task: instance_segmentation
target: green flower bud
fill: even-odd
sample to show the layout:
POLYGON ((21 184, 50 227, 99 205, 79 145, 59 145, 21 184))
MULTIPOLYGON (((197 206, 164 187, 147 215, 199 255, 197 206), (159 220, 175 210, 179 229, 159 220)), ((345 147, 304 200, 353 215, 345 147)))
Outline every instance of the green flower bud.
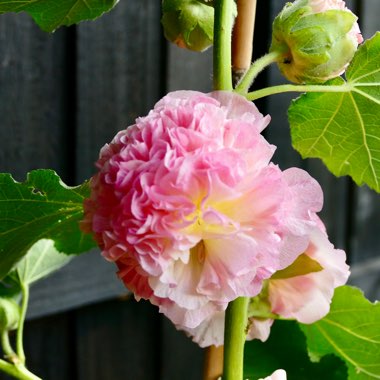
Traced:
POLYGON ((164 28, 164 33, 166 38, 180 47, 196 51, 203 51, 213 44, 213 34, 214 10, 212 3, 199 0, 163 0, 162 5, 163 15, 161 21, 164 28))
POLYGON ((17 327, 20 316, 20 308, 16 301, 12 299, 8 298, 0 298, 0 331, 8 331, 16 329, 17 327))
POLYGON ((345 3, 341 0, 330 0, 323 3, 318 0, 297 0, 293 3, 288 3, 274 21, 271 51, 280 53, 278 65, 283 75, 289 80, 296 83, 321 83, 342 74, 349 63, 362 39, 355 15, 345 7, 345 3))

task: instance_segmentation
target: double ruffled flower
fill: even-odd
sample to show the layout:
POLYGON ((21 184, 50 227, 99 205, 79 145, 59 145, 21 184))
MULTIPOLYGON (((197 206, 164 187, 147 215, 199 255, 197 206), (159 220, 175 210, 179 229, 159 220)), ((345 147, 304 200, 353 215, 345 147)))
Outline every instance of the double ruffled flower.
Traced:
POLYGON ((254 105, 238 95, 225 92, 201 93, 189 91, 179 91, 166 95, 146 117, 137 119, 135 124, 117 134, 111 143, 102 148, 97 165, 99 171, 91 180, 91 198, 85 201, 84 228, 93 232, 105 258, 116 263, 119 269, 118 275, 137 298, 148 299, 178 327, 187 331, 202 345, 219 343, 224 330, 216 323, 214 336, 207 327, 202 338, 201 329, 222 317, 229 302, 240 296, 254 297, 259 294, 265 281, 271 278, 274 273, 287 267, 312 244, 310 232, 319 227, 316 214, 322 207, 322 193, 319 184, 304 171, 294 168, 282 171, 270 161, 275 149, 259 134, 269 122, 269 116, 263 117, 254 105))

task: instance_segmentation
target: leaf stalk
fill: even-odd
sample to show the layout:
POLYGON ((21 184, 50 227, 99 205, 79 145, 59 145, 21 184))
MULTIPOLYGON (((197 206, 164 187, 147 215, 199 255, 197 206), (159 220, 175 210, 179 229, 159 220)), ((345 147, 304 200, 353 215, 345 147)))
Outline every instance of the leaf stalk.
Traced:
POLYGON ((272 95, 283 93, 294 92, 302 93, 309 92, 315 92, 324 93, 328 92, 335 93, 340 93, 349 92, 354 90, 350 84, 347 82, 341 85, 297 85, 287 84, 274 86, 265 88, 248 93, 244 96, 249 100, 255 100, 272 95))

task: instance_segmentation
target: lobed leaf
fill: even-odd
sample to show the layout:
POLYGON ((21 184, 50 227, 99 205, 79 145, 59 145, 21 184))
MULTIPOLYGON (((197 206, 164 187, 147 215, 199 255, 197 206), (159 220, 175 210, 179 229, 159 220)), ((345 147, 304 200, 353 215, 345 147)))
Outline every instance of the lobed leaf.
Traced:
POLYGON ((331 172, 337 176, 350 175, 358 185, 365 183, 380 193, 380 45, 380 33, 377 33, 374 37, 368 40, 359 48, 346 73, 346 82, 341 78, 335 80, 329 84, 341 85, 343 92, 308 93, 303 95, 293 102, 288 112, 293 145, 304 157, 316 157, 321 158, 331 172))
POLYGON ((380 379, 380 303, 371 303, 364 296, 361 290, 347 286, 336 288, 329 314, 321 320, 311 325, 301 325, 302 332, 306 335, 309 353, 314 360, 318 360, 325 355, 333 354, 339 357, 346 362, 348 369, 348 380, 361 380, 380 379))
POLYGON ((20 281, 24 284, 29 285, 59 269, 71 261, 72 257, 59 252, 55 249, 53 240, 47 239, 41 239, 30 248, 27 253, 16 266, 16 270, 20 281))
POLYGON ((48 32, 52 32, 59 27, 64 25, 67 26, 78 23, 84 20, 92 20, 100 16, 104 13, 112 9, 119 0, 0 0, 0 13, 13 12, 19 12, 23 11, 27 12, 44 31, 48 32))
POLYGON ((91 236, 80 231, 79 223, 83 217, 83 201, 89 194, 89 189, 87 183, 77 187, 67 187, 53 170, 36 170, 29 173, 24 183, 18 183, 8 174, 0 173, 0 278, 4 277, 38 240, 45 238, 54 240, 56 249, 67 254, 77 254, 87 251, 95 245, 91 236))

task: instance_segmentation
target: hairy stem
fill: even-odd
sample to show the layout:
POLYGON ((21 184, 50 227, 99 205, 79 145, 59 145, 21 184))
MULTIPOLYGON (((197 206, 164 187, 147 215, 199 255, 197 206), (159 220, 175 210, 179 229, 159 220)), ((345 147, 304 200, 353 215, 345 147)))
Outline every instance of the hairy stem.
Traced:
POLYGON ((323 93, 330 92, 345 92, 356 91, 353 87, 347 83, 346 84, 340 85, 296 85, 288 84, 269 87, 248 93, 244 96, 249 100, 254 100, 268 96, 276 94, 284 93, 289 92, 319 92, 323 93))
POLYGON ((224 343, 224 357, 223 380, 242 380, 243 378, 244 346, 246 338, 247 316, 249 297, 239 297, 228 305, 226 313, 224 343))
POLYGON ((277 52, 271 52, 258 59, 252 64, 247 72, 243 77, 236 87, 234 91, 241 93, 246 93, 258 75, 264 68, 273 63, 276 62, 281 54, 277 52))
POLYGON ((214 6, 215 10, 214 29, 214 39, 213 62, 213 84, 214 90, 232 90, 231 55, 231 38, 233 19, 233 6, 234 0, 216 0, 214 6))

